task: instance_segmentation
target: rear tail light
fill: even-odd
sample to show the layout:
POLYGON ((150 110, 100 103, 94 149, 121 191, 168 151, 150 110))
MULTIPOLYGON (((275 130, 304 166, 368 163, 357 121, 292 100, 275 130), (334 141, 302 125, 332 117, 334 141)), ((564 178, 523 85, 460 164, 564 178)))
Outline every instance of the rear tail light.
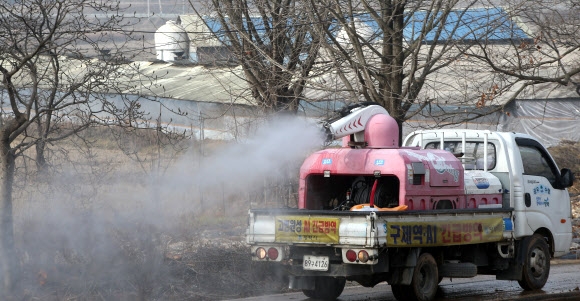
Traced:
POLYGON ((352 250, 348 250, 346 253, 346 257, 348 261, 353 262, 355 262, 357 258, 356 252, 352 250))
POLYGON ((377 264, 379 259, 378 249, 363 249, 355 248, 351 249, 343 248, 342 251, 342 258, 344 263, 360 264, 371 265, 377 264))
POLYGON ((258 260, 278 260, 280 256, 281 252, 278 248, 274 247, 259 247, 255 249, 255 255, 258 260))
POLYGON ((361 250, 360 252, 359 250, 358 257, 359 261, 364 262, 362 263, 366 263, 369 259, 369 255, 366 250, 361 250))
POLYGON ((279 254, 278 250, 275 248, 269 248, 268 251, 268 258, 271 260, 276 260, 278 258, 279 254))
POLYGON ((256 249, 256 254, 257 258, 261 260, 266 258, 267 253, 265 249, 262 247, 260 247, 256 249))

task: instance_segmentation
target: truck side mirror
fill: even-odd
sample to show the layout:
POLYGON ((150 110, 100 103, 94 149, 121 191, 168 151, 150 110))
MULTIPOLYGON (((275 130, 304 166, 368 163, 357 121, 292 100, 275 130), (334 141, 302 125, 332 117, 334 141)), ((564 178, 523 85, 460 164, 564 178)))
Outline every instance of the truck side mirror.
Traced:
POLYGON ((562 188, 572 187, 574 180, 574 176, 573 172, 570 169, 564 168, 561 171, 560 179, 559 180, 559 186, 562 188))

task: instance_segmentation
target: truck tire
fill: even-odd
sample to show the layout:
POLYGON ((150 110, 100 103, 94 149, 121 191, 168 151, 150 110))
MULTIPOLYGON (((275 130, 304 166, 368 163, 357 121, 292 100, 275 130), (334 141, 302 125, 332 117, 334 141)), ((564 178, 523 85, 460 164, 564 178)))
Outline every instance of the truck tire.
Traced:
POLYGON ((409 292, 412 300, 423 301, 429 301, 434 299, 438 289, 439 278, 437 264, 432 255, 428 253, 424 253, 419 256, 416 266, 415 266, 409 292))
POLYGON ((341 294, 344 289, 346 282, 346 278, 342 277, 336 277, 338 278, 330 277, 315 277, 315 290, 302 290, 305 295, 310 298, 320 300, 336 300, 341 294))
POLYGON ((518 281, 519 285, 525 290, 534 290, 541 289, 545 284, 548 278, 550 270, 550 256, 548 244, 542 235, 534 234, 528 241, 524 240, 521 250, 524 252, 524 261, 522 273, 522 280, 518 281))

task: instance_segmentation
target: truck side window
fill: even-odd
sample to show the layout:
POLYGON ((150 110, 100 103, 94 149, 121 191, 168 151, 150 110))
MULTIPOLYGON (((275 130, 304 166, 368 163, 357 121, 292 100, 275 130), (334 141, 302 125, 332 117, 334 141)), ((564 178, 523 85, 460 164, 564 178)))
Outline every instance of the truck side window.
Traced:
POLYGON ((529 175, 545 177, 554 187, 556 182, 557 177, 550 165, 551 160, 545 157, 543 153, 540 150, 533 146, 519 145, 519 150, 520 152, 524 170, 524 174, 529 175))

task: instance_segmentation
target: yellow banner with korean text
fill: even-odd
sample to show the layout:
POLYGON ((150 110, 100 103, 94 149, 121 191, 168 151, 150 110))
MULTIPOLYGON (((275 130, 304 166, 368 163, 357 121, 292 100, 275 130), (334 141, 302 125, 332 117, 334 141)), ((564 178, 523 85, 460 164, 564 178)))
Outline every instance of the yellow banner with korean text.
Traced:
POLYGON ((311 216, 277 216, 276 221, 275 242, 281 242, 304 243, 339 243, 339 234, 340 218, 334 218, 311 216))
POLYGON ((406 222, 386 222, 387 238, 387 245, 393 247, 422 247, 452 245, 473 244, 489 242, 494 242, 502 240, 504 228, 504 221, 502 217, 494 217, 490 218, 477 218, 459 221, 444 221, 406 222))

